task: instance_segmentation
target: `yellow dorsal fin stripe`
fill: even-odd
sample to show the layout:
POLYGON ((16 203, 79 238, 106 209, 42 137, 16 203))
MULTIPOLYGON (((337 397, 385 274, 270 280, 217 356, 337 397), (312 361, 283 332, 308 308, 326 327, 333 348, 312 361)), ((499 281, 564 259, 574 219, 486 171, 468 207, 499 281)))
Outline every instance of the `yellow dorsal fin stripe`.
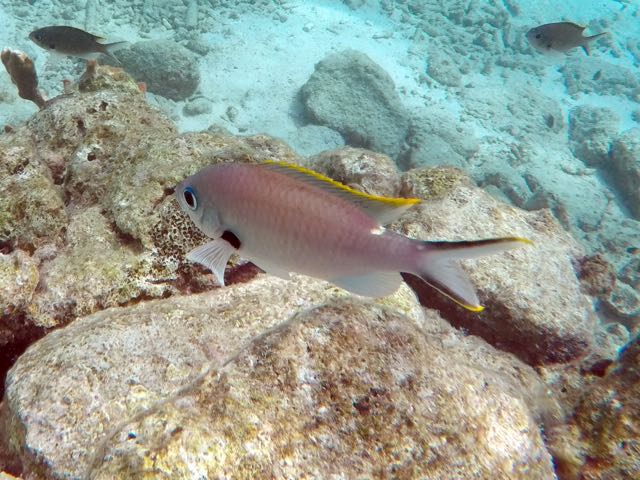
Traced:
POLYGON ((269 160, 262 163, 269 165, 274 165, 292 170, 296 172, 308 175, 317 180, 328 184, 345 192, 361 198, 364 200, 368 200, 385 204, 391 207, 408 207, 420 203, 422 199, 414 198, 402 198, 386 197, 368 194, 364 192, 354 189, 317 172, 295 164, 273 160, 269 160))

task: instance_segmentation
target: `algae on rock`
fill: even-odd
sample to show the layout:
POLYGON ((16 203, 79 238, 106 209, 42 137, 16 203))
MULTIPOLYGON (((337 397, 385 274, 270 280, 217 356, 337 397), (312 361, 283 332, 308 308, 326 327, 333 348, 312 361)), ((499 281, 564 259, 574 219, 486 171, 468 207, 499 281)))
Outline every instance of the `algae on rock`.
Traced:
POLYGON ((534 371, 513 357, 465 338, 443 323, 434 311, 422 311, 414 295, 405 285, 395 294, 375 302, 359 300, 326 282, 298 276, 289 281, 266 275, 249 282, 202 294, 158 300, 99 312, 52 333, 32 347, 10 371, 5 411, 0 420, 10 427, 22 465, 52 477, 139 478, 162 469, 170 477, 238 476, 326 478, 333 475, 428 476, 432 478, 551 478, 553 469, 534 418, 536 407, 531 402, 544 388, 534 371), (39 386, 50 378, 46 392, 39 386))
POLYGON ((126 304, 140 298, 159 298, 189 288, 190 278, 199 289, 213 284, 203 278, 204 270, 184 265, 184 254, 204 240, 204 236, 190 223, 172 199, 172 188, 182 179, 209 164, 222 161, 257 161, 274 158, 296 162, 296 155, 282 142, 260 135, 244 138, 209 132, 179 135, 171 122, 160 112, 149 106, 136 84, 122 70, 90 64, 79 82, 64 95, 54 98, 23 127, 10 134, 0 136, 0 148, 4 158, 0 188, 0 244, 12 249, 18 247, 34 253, 41 272, 41 284, 27 312, 27 321, 38 327, 51 328, 102 308, 126 304), (168 247, 166 235, 170 235, 174 245, 168 247))

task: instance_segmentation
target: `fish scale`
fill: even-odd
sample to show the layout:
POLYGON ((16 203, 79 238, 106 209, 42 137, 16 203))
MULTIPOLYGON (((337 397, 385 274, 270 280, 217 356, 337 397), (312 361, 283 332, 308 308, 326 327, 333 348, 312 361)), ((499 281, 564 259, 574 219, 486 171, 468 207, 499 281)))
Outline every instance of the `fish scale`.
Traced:
MULTIPOLYGON (((356 246, 362 245, 371 239, 370 231, 379 227, 377 222, 349 203, 322 190, 305 185, 281 174, 250 169, 239 181, 234 181, 234 171, 213 181, 212 186, 219 182, 228 185, 218 198, 220 209, 228 213, 222 217, 226 227, 235 233, 243 242, 239 253, 260 258, 268 256, 285 266, 297 266, 315 277, 329 274, 340 275, 361 265, 356 246), (320 262, 312 253, 322 248, 336 253, 320 262), (245 197, 240 204, 233 200, 241 196, 245 197), (263 185, 263 190, 254 187, 259 183, 263 185), (327 211, 333 211, 336 215, 326 215, 327 211), (250 225, 251 232, 247 231, 244 225, 250 225), (276 250, 277 245, 283 248, 276 250)), ((396 270, 397 264, 389 266, 389 262, 381 262, 377 267, 384 270, 396 270)), ((375 245, 382 251, 387 244, 376 239, 369 248, 375 245)), ((381 261, 389 257, 381 256, 381 261)))

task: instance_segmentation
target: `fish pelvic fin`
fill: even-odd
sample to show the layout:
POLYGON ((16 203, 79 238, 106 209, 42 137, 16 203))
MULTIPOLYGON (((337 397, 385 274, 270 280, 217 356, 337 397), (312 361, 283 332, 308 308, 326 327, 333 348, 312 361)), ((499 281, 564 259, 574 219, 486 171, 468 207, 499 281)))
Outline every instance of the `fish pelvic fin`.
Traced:
POLYGON ((421 242, 424 247, 423 253, 419 260, 417 269, 413 273, 443 294, 461 306, 470 311, 477 312, 484 311, 484 307, 480 304, 474 288, 468 276, 461 267, 457 260, 462 259, 474 258, 498 253, 532 243, 527 239, 516 237, 504 237, 472 241, 450 242, 421 242))
POLYGON ((356 190, 319 173, 301 166, 284 162, 274 161, 267 161, 262 164, 272 170, 291 177, 339 197, 353 204, 362 210, 381 225, 386 225, 398 219, 406 210, 422 201, 416 198, 395 198, 372 195, 356 190))
POLYGON ((211 241, 192 250, 187 254, 186 258, 193 262, 199 263, 211 270, 219 285, 224 287, 224 274, 226 265, 231 255, 237 251, 230 242, 224 238, 220 237, 218 239, 211 241))

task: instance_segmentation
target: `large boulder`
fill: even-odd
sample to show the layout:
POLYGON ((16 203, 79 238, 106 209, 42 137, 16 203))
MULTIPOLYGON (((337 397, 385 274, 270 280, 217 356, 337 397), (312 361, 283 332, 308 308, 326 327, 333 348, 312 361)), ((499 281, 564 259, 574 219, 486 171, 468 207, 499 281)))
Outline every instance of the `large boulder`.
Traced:
POLYGON ((613 143, 611 154, 611 163, 613 168, 611 170, 612 181, 616 186, 625 202, 625 206, 636 219, 640 221, 640 128, 636 128, 627 131, 616 139, 613 143))
POLYGON ((344 140, 338 132, 328 127, 317 125, 306 125, 297 129, 291 137, 289 141, 291 146, 296 152, 302 156, 314 155, 323 151, 335 149, 344 146, 344 140))
POLYGON ((443 326, 436 313, 422 311, 408 287, 378 302, 361 301, 322 281, 296 276, 290 282, 265 275, 251 282, 208 293, 148 302, 133 307, 105 310, 52 333, 31 347, 10 371, 0 431, 8 433, 8 443, 25 468, 49 478, 137 479, 148 475, 147 463, 175 478, 232 477, 350 478, 373 475, 471 479, 476 478, 553 479, 553 466, 533 416, 547 400, 545 390, 534 371, 509 356, 468 340, 443 326))
POLYGON ((135 43, 128 49, 119 50, 116 54, 126 72, 133 76, 137 81, 145 82, 148 91, 176 101, 185 100, 196 92, 200 81, 198 58, 192 51, 171 40, 153 40, 135 43))
POLYGON ((609 367, 607 375, 584 392, 568 425, 564 425, 548 431, 549 443, 556 459, 559 474, 564 478, 587 478, 597 480, 640 478, 640 371, 638 367, 640 360, 640 337, 636 337, 628 346, 614 365, 609 367))
POLYGON ((396 164, 386 155, 359 148, 346 147, 321 153, 308 159, 308 163, 311 168, 337 181, 363 192, 377 196, 394 197, 398 196, 400 184, 400 176, 396 164))
POLYGON ((581 293, 573 263, 584 256, 584 250, 560 225, 547 210, 529 212, 512 207, 498 201, 469 181, 468 177, 458 170, 449 168, 411 170, 405 173, 402 179, 401 195, 425 199, 424 203, 410 211, 396 224, 396 228, 409 236, 426 240, 464 240, 514 236, 528 238, 533 244, 502 254, 467 261, 470 277, 477 288, 480 300, 488 308, 480 314, 468 312, 445 298, 423 282, 415 280, 410 283, 420 292, 423 304, 438 309, 449 322, 483 338, 503 350, 512 352, 530 364, 565 362, 578 358, 591 350, 597 325, 590 298, 581 293))
POLYGON ((618 135, 620 119, 616 112, 607 108, 584 105, 573 108, 570 112, 569 121, 569 131, 570 145, 574 155, 588 165, 596 167, 604 166, 609 160, 609 155, 613 141, 618 135))
POLYGON ((462 168, 468 166, 468 160, 478 149, 478 141, 470 128, 448 115, 436 112, 430 112, 419 115, 412 119, 406 141, 406 145, 399 161, 400 166, 406 170, 413 168, 443 166, 450 166, 462 168))
POLYGON ((300 93, 308 118, 314 123, 327 126, 341 133, 347 143, 352 146, 368 148, 396 158, 400 152, 409 126, 408 115, 400 100, 391 77, 377 64, 365 54, 354 50, 348 50, 330 55, 316 64, 314 72, 302 88, 300 93))
POLYGON ((68 220, 64 204, 63 194, 47 164, 47 155, 39 151, 33 140, 33 132, 24 127, 11 133, 0 135, 0 153, 2 160, 0 164, 0 249, 8 251, 14 248, 33 250, 53 239, 59 239, 68 220))
POLYGON ((621 65, 597 57, 576 57, 567 59, 566 65, 561 68, 567 90, 572 97, 577 98, 581 95, 592 93, 603 95, 616 95, 625 97, 636 102, 640 100, 640 80, 635 72, 621 65))
POLYGON ((185 254, 206 239, 173 200, 172 190, 176 183, 208 164, 221 161, 259 161, 272 157, 293 162, 298 160, 292 150, 279 141, 260 135, 242 138, 213 132, 179 135, 168 119, 148 104, 135 82, 119 69, 100 67, 96 72, 89 69, 69 94, 53 99, 24 126, 0 137, 0 255, 0 377, 29 343, 51 329, 98 310, 150 298, 158 298, 182 292, 211 288, 213 283, 205 271, 184 261, 185 254))

